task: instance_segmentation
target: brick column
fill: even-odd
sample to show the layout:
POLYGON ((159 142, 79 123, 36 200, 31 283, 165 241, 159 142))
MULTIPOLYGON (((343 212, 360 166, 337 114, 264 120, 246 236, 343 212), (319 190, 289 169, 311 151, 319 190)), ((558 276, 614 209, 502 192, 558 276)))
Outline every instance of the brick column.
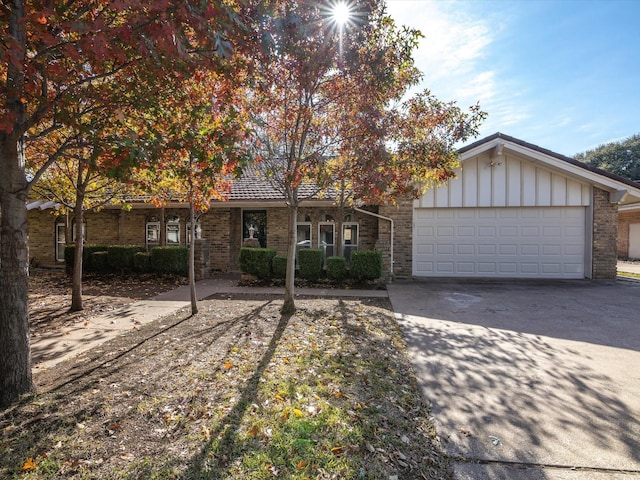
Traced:
POLYGON ((593 233, 592 262, 592 279, 614 279, 616 276, 617 252, 617 226, 618 208, 617 204, 610 203, 608 192, 594 187, 593 192, 593 233))
POLYGON ((195 280, 197 281, 210 277, 210 250, 208 241, 205 239, 195 239, 194 259, 195 273, 195 280))
MULTIPOLYGON (((394 274, 396 278, 410 278, 412 275, 412 245, 413 223, 413 200, 409 198, 399 199, 397 205, 380 206, 379 211, 381 215, 394 219, 394 274)), ((379 237, 385 238, 385 234, 389 229, 389 222, 384 221, 380 221, 379 237)))

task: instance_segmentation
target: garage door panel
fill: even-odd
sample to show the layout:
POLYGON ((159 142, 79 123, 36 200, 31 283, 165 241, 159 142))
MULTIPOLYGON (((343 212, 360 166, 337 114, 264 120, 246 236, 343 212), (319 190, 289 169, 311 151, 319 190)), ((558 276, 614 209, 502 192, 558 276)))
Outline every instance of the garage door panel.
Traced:
POLYGON ((584 278, 585 232, 585 207, 506 207, 502 208, 474 208, 416 209, 414 217, 414 276, 451 276, 557 278, 584 278))

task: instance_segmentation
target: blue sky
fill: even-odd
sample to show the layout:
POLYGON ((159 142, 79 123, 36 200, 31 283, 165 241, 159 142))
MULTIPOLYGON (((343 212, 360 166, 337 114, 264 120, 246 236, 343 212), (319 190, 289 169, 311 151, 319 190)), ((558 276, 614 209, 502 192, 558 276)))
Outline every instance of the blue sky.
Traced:
POLYGON ((640 0, 387 0, 388 10, 397 23, 417 28, 425 35, 414 57, 425 76, 419 89, 429 88, 440 100, 454 101, 465 107, 478 102, 489 115, 481 128, 481 139, 498 131, 568 156, 640 133, 640 0))

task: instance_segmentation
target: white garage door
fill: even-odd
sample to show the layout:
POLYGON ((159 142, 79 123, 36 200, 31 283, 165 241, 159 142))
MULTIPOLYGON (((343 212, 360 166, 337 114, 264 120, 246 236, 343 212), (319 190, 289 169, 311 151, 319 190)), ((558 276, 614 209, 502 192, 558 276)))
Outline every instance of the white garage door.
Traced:
POLYGON ((585 250, 585 207, 519 207, 510 208, 415 208, 414 216, 413 276, 535 278, 584 278, 585 250))

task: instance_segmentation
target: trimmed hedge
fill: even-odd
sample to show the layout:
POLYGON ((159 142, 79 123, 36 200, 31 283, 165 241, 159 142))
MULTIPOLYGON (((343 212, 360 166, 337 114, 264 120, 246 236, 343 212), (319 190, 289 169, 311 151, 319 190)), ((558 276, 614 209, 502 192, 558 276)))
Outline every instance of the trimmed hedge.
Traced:
POLYGON ((323 249, 316 249, 307 248, 298 250, 298 261, 300 277, 307 280, 314 281, 318 279, 322 273, 324 254, 323 249))
POLYGON ((347 271, 346 270, 346 261, 345 257, 341 256, 333 256, 327 258, 327 275, 329 279, 333 280, 340 281, 346 278, 347 271))
POLYGON ((188 247, 168 246, 153 247, 150 253, 150 264, 153 271, 160 273, 187 275, 188 273, 188 247))
POLYGON ((91 265, 92 271, 97 272, 107 272, 110 270, 109 265, 109 253, 106 251, 94 251, 91 255, 91 265))
POLYGON ((134 254, 133 259, 133 266, 134 270, 138 272, 145 273, 151 272, 151 254, 147 252, 139 251, 134 254))
POLYGON ((272 269, 274 277, 279 278, 285 278, 286 276, 287 260, 287 256, 281 255, 277 255, 273 257, 272 264, 272 269))
MULTIPOLYGON (((92 254, 99 251, 108 251, 108 245, 92 245, 88 244, 83 246, 83 271, 86 272, 96 271, 92 263, 92 254)), ((73 270, 75 250, 75 244, 65 246, 64 254, 66 271, 70 272, 73 270)))
POLYGON ((276 250, 271 248, 241 247, 239 260, 241 272, 247 274, 254 275, 261 279, 267 279, 271 277, 272 271, 272 265, 273 259, 276 255, 276 250))
POLYGON ((360 280, 374 280, 380 278, 382 274, 382 255, 380 251, 370 250, 355 250, 351 252, 350 263, 350 273, 351 277, 360 280))
POLYGON ((139 252, 144 252, 145 248, 140 246, 124 245, 114 245, 108 247, 108 263, 112 270, 119 271, 125 271, 132 270, 134 266, 134 255, 139 252))

